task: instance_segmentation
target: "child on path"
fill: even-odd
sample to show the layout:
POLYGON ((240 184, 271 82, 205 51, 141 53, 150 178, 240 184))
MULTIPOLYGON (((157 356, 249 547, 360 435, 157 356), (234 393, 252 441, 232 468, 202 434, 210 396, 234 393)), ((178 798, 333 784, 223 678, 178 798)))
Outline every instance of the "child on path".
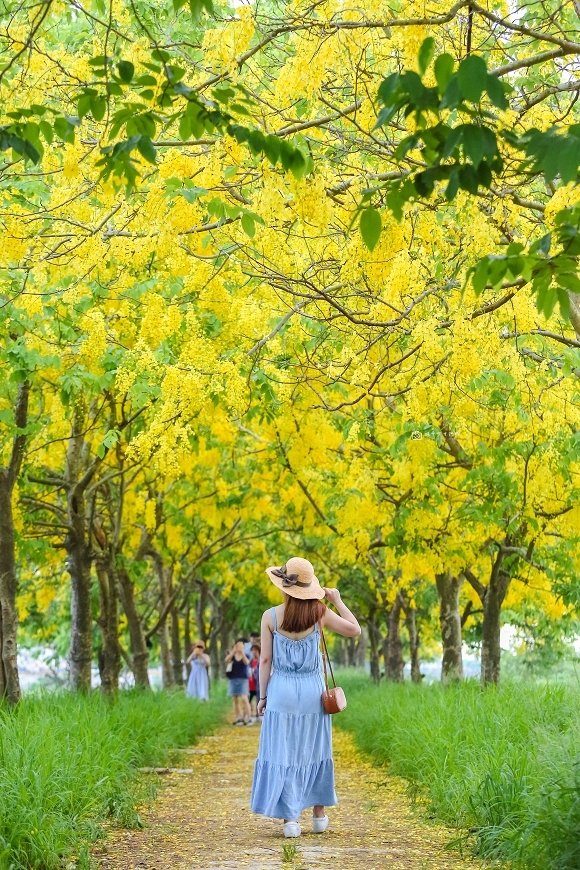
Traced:
POLYGON ((259 670, 260 646, 256 643, 251 646, 251 655, 249 669, 249 699, 252 719, 257 720, 257 705, 259 697, 259 670))
POLYGON ((208 671, 210 664, 209 656, 205 652, 205 646, 204 642, 200 640, 191 646, 191 653, 187 660, 186 664, 191 664, 191 669, 187 684, 186 691, 187 696, 205 701, 209 701, 209 682, 208 671))
POLYGON ((249 660, 244 651, 244 641, 241 637, 236 642, 233 648, 226 656, 225 661, 226 665, 231 664, 231 669, 227 670, 227 675, 229 680, 228 693, 234 700, 234 725, 245 725, 250 724, 251 714, 249 699, 249 687, 248 672, 249 660))

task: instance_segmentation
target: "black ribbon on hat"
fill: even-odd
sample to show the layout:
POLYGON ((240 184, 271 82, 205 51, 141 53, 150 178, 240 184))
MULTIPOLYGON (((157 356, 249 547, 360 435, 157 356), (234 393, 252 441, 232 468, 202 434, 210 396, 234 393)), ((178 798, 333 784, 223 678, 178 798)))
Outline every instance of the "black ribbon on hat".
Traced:
POLYGON ((283 587, 290 587, 294 585, 307 588, 312 584, 312 581, 305 582, 299 581, 299 574, 287 574, 287 569, 285 565, 278 568, 271 569, 271 573, 282 580, 283 587))

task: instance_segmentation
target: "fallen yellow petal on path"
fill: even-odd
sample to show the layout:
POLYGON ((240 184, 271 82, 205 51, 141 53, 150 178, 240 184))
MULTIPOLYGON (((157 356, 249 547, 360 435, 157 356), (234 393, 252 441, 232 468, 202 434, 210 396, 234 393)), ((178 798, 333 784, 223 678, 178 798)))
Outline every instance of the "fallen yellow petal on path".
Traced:
POLYGON ((276 868, 290 870, 404 870, 465 870, 479 865, 442 850, 454 832, 425 822, 411 811, 402 782, 373 766, 357 751, 351 736, 334 728, 336 779, 339 806, 329 809, 330 825, 326 833, 317 836, 310 831, 310 811, 304 811, 301 820, 303 835, 300 839, 286 840, 282 837, 282 822, 253 815, 249 808, 250 786, 258 744, 260 725, 249 727, 224 727, 218 734, 200 741, 199 748, 208 752, 187 757, 194 773, 163 776, 159 797, 143 815, 146 828, 138 831, 114 831, 105 846, 92 852, 103 870, 269 870, 276 868), (287 850, 284 862, 282 847, 286 844, 297 848, 287 850))

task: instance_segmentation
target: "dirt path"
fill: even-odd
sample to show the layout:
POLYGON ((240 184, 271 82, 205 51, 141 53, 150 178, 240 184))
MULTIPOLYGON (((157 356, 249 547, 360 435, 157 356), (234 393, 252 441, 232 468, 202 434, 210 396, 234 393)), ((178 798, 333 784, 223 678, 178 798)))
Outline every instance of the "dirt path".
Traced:
POLYGON ((283 840, 280 822, 253 815, 248 807, 252 771, 259 738, 259 725, 251 727, 224 727, 217 735, 203 739, 197 748, 206 749, 207 754, 181 755, 178 766, 194 768, 193 774, 173 774, 162 778, 166 784, 151 808, 143 813, 146 826, 144 830, 114 833, 108 840, 106 848, 94 853, 103 870, 268 870, 390 870, 458 870, 476 866, 442 849, 452 836, 448 830, 426 824, 410 811, 402 783, 374 768, 356 751, 351 737, 335 729, 334 734, 338 806, 329 811, 330 827, 322 836, 308 832, 309 812, 302 815, 304 833, 300 840, 283 840), (287 847, 284 861, 283 846, 287 847))

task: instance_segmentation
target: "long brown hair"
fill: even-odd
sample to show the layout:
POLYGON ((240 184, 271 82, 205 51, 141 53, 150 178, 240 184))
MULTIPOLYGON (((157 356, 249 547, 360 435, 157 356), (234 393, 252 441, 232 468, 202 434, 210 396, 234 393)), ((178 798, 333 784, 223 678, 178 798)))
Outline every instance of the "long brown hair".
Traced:
POLYGON ((317 599, 299 599, 285 594, 285 605, 283 618, 280 628, 289 633, 301 633, 314 626, 324 615, 327 609, 323 602, 317 599))

